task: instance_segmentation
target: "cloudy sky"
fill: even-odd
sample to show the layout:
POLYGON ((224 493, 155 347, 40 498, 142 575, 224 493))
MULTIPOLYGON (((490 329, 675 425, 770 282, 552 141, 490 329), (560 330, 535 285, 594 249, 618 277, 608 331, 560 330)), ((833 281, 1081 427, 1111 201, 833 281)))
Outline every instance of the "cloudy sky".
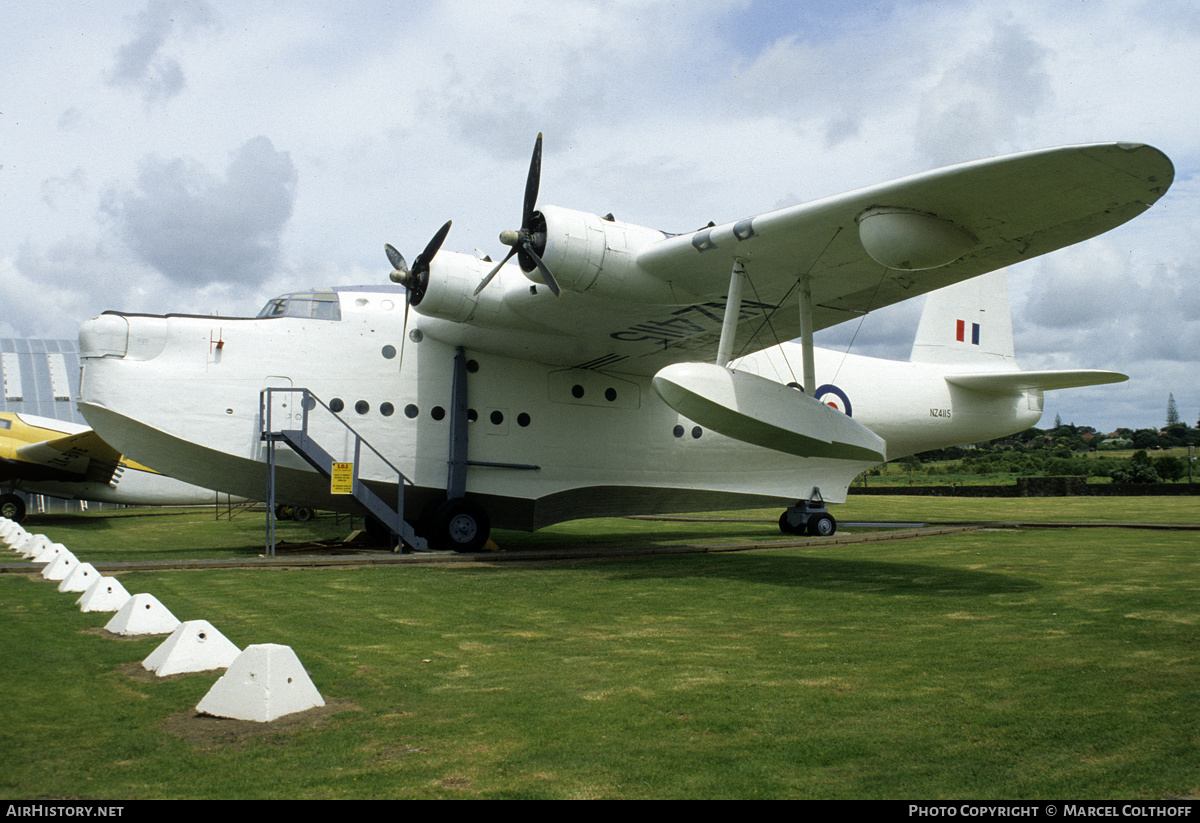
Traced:
MULTIPOLYGON (((274 294, 311 286, 386 282, 385 240, 413 257, 447 218, 455 220, 446 248, 501 253, 497 233, 518 223, 533 137, 546 133, 541 200, 673 231, 730 220, 960 161, 1061 144, 1131 140, 1157 145, 1176 165, 1175 186, 1152 210, 1111 234, 1011 269, 1018 357, 1025 368, 1082 367, 1117 369, 1134 378, 1124 385, 1049 394, 1045 417, 1101 428, 1162 426, 1170 393, 1189 424, 1200 418, 1200 285, 1196 279, 1200 254, 1200 9, 1190 0, 1041 2, 1017 0, 818 2, 595 0, 259 2, 152 0, 27 4, 6 0, 0 46, 0 336, 74 338, 80 322, 105 310, 252 314, 274 294)), ((871 315, 860 327, 828 330, 819 342, 868 354, 907 358, 920 302, 871 315)))

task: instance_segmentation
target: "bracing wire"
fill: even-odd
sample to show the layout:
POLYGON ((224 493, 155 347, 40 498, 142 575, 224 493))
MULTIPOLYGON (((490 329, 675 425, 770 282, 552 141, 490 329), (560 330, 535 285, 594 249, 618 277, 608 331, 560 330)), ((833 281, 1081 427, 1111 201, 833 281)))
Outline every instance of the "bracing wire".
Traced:
POLYGON ((847 345, 838 366, 835 370, 830 382, 836 382, 841 369, 855 342, 867 315, 873 308, 880 289, 886 277, 887 271, 886 267, 881 267, 882 269, 879 281, 877 283, 869 304, 867 309, 859 318, 859 322, 856 327, 851 339, 847 345))
MULTIPOLYGON (((763 324, 758 326, 743 345, 739 352, 740 357, 760 334, 764 325, 769 327, 778 346, 781 342, 771 323, 771 316, 786 304, 793 293, 797 289, 802 278, 810 272, 816 265, 842 231, 840 225, 834 232, 820 252, 813 260, 806 271, 796 280, 777 304, 768 312, 764 314, 763 324)), ((752 288, 755 292, 757 299, 757 291, 754 287, 752 279, 748 276, 752 288)), ((761 304, 761 300, 757 301, 761 304)))

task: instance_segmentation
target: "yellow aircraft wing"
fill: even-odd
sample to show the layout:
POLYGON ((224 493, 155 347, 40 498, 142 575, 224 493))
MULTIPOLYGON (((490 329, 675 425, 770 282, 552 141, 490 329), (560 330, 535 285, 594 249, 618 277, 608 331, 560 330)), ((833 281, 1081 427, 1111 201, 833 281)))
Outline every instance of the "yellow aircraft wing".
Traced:
POLYGON ((0 478, 18 480, 43 480, 48 479, 108 483, 121 462, 121 455, 90 429, 68 433, 38 423, 50 424, 58 422, 9 413, 0 413, 0 478))

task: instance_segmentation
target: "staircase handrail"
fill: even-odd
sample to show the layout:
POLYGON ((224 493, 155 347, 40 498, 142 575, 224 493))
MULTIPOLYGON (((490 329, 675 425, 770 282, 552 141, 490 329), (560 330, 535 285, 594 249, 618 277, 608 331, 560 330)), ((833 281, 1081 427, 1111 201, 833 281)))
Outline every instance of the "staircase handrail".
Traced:
POLYGON ((274 433, 271 424, 272 420, 271 399, 274 392, 302 393, 303 397, 301 402, 302 414, 302 425, 300 430, 304 436, 308 437, 308 421, 310 406, 306 401, 309 397, 316 403, 320 404, 333 418, 356 438, 356 456, 358 444, 364 444, 370 450, 399 477, 400 481, 411 486, 413 482, 408 478, 367 440, 309 389, 302 387, 283 387, 275 388, 269 387, 260 392, 260 419, 263 425, 262 436, 265 439, 274 433))

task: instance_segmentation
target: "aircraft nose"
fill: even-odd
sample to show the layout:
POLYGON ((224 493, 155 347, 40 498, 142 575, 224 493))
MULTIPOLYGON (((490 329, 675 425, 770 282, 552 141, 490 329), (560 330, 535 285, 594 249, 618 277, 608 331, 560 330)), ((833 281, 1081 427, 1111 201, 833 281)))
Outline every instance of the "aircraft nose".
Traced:
POLYGON ((79 348, 81 358, 96 358, 108 356, 124 357, 128 352, 129 325, 127 319, 118 315, 105 314, 91 319, 82 324, 79 333, 79 348))
POLYGON ((85 322, 81 327, 79 335, 81 358, 93 358, 110 357, 132 360, 152 360, 163 352, 168 338, 168 322, 166 317, 148 316, 130 317, 118 314, 105 314, 85 322))

